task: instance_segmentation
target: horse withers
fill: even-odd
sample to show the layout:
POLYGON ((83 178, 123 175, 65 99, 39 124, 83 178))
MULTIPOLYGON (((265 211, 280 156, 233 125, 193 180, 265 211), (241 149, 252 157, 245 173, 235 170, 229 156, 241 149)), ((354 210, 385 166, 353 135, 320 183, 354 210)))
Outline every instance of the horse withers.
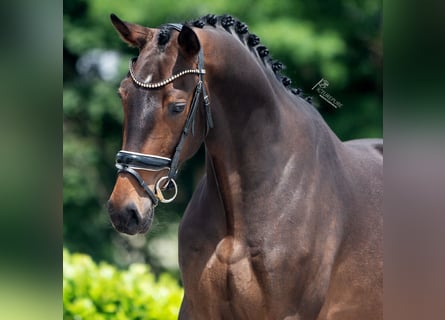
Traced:
POLYGON ((125 22, 112 14, 111 20, 122 40, 139 49, 138 57, 130 61, 128 76, 121 82, 119 90, 124 110, 123 139, 122 150, 117 154, 116 163, 119 174, 108 204, 111 221, 118 231, 130 234, 147 232, 153 219, 154 209, 159 202, 167 203, 173 200, 178 188, 175 181, 179 167, 204 144, 206 157, 205 174, 194 192, 179 227, 179 261, 184 290, 179 319, 307 319, 371 320, 382 319, 383 263, 382 173, 383 149, 381 139, 370 139, 341 142, 330 129, 314 107, 303 98, 301 90, 290 88, 290 80, 280 73, 282 65, 271 58, 267 49, 245 24, 229 16, 208 15, 187 24, 166 24, 156 29, 125 22), (166 193, 168 188, 173 190, 169 197, 166 193))

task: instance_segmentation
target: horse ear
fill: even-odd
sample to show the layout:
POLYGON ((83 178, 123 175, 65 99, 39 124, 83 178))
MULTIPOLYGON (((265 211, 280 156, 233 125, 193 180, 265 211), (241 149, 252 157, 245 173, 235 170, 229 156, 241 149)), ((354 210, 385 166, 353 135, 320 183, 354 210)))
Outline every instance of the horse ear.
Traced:
POLYGON ((197 55, 200 49, 200 43, 198 38, 195 32, 189 27, 184 25, 181 30, 178 37, 178 43, 183 52, 187 55, 197 55))
POLYGON ((150 29, 139 25, 126 22, 119 19, 115 14, 111 14, 110 17, 112 23, 114 27, 123 41, 124 41, 132 46, 142 49, 145 45, 148 40, 151 33, 152 33, 150 29))

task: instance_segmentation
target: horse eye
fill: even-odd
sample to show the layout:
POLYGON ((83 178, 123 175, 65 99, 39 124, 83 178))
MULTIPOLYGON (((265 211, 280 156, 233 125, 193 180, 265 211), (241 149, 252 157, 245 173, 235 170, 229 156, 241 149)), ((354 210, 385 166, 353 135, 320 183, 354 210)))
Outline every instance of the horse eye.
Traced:
POLYGON ((173 114, 178 114, 184 111, 186 104, 184 103, 170 103, 168 106, 169 112, 173 114))

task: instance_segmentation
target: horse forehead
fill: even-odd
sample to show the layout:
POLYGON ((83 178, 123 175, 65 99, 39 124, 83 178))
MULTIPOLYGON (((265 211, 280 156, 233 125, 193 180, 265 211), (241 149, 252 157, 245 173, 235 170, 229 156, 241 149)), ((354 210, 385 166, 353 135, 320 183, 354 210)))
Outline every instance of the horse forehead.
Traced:
MULTIPOLYGON (((136 63, 133 66, 133 71, 138 80, 146 83, 153 82, 161 81, 168 77, 172 66, 171 62, 158 54, 150 53, 149 54, 141 52, 137 59, 136 63)), ((129 75, 121 81, 120 86, 118 90, 121 96, 128 97, 128 93, 134 93, 134 90, 138 91, 141 87, 137 87, 129 75)))
POLYGON ((177 51, 178 53, 176 42, 172 36, 170 41, 163 46, 158 45, 157 40, 150 41, 141 51, 138 58, 138 61, 141 61, 137 66, 135 71, 137 72, 137 69, 141 69, 141 71, 151 72, 155 75, 155 73, 162 73, 167 71, 171 69, 175 63, 177 56, 177 51))

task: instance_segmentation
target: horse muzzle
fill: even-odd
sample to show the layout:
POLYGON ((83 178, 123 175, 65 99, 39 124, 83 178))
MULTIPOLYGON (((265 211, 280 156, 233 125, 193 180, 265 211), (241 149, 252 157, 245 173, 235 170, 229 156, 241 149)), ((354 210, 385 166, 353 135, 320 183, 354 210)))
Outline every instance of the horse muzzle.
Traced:
POLYGON ((107 204, 110 219, 114 228, 119 232, 127 234, 132 235, 139 233, 146 233, 149 229, 152 224, 154 216, 154 208, 150 201, 145 201, 145 205, 142 209, 134 202, 130 201, 121 206, 119 206, 111 197, 107 204))

